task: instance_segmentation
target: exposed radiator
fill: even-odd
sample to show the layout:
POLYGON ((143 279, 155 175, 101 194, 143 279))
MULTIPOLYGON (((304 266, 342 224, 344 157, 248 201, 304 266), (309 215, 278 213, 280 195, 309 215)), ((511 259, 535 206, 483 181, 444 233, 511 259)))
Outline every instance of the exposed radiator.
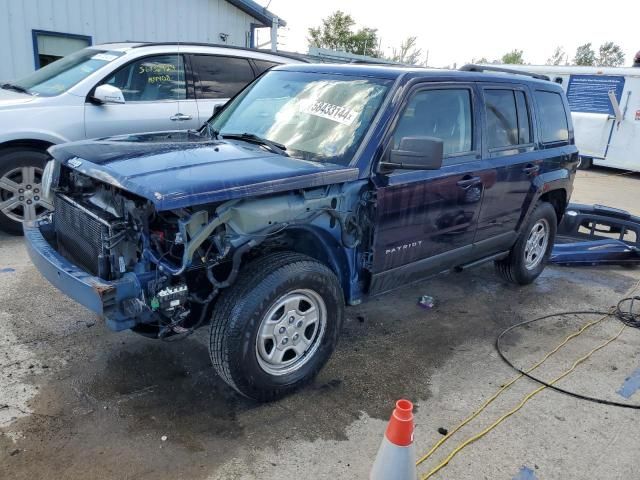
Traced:
POLYGON ((54 200, 55 211, 53 216, 59 252, 77 265, 82 267, 92 274, 107 279, 109 278, 109 253, 105 248, 106 241, 111 235, 111 228, 108 222, 100 218, 68 197, 58 194, 54 200))

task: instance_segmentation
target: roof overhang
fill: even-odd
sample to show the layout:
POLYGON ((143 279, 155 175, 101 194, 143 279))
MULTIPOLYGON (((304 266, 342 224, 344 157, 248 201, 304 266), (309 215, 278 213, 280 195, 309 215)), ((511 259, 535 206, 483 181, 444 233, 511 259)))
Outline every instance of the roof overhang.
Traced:
POLYGON ((278 20, 278 26, 286 26, 286 21, 279 17, 260 5, 256 2, 252 0, 226 0, 239 9, 258 20, 266 27, 272 27, 274 17, 278 20))

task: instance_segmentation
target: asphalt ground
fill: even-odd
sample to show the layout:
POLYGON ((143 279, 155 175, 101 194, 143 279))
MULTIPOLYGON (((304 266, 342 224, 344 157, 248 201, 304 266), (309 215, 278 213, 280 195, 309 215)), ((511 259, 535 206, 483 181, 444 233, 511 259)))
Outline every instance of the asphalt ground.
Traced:
MULTIPOLYGON (((0 236, 0 479, 262 479, 267 478, 350 479, 367 477, 394 402, 402 396, 416 402, 416 451, 424 454, 442 435, 437 429, 452 429, 516 374, 498 358, 493 341, 504 328, 524 320, 568 310, 608 309, 640 279, 640 270, 617 267, 549 267, 533 285, 518 288, 501 282, 490 264, 460 273, 442 275, 348 309, 348 316, 337 351, 313 384, 296 394, 272 404, 256 404, 238 396, 217 378, 208 361, 206 328, 182 343, 162 343, 129 333, 112 333, 91 313, 50 286, 31 265, 21 238, 0 236), (421 295, 434 296, 435 308, 425 310, 416 304, 421 295)), ((638 411, 600 405, 544 390, 484 437, 465 448, 433 479, 636 479, 640 470, 638 411)), ((640 402, 640 331, 627 328, 620 337, 591 357, 557 385, 586 394, 617 401, 640 402)), ((518 330, 506 339, 507 354, 519 365, 528 367, 583 324, 598 317, 566 315, 518 330)), ((579 173, 573 200, 627 208, 640 215, 640 176, 599 169, 579 173)), ((464 440, 483 430, 539 386, 523 378, 502 394, 488 409, 444 444, 418 471, 427 473, 464 440)), ((575 360, 617 333, 622 325, 615 319, 606 319, 566 345, 536 372, 547 380, 568 369, 575 360)))

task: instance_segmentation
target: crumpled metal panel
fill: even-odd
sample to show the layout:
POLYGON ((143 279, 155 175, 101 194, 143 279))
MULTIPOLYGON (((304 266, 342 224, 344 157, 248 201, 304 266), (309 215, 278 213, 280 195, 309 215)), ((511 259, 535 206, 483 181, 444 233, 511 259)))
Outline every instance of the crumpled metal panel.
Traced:
POLYGON ((150 200, 159 211, 176 209, 238 198, 242 198, 353 181, 357 179, 360 173, 358 169, 330 163, 315 162, 269 153, 256 146, 224 141, 217 141, 188 132, 161 132, 70 143, 53 147, 49 151, 54 158, 63 164, 93 178, 124 189, 150 200))

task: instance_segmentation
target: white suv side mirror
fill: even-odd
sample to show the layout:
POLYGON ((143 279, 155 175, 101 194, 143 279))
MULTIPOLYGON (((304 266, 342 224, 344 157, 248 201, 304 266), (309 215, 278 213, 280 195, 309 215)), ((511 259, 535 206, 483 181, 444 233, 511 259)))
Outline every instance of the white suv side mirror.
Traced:
POLYGON ((95 90, 93 97, 93 99, 102 104, 124 104, 125 102, 124 96, 122 92, 119 88, 109 85, 104 84, 98 86, 95 90))

